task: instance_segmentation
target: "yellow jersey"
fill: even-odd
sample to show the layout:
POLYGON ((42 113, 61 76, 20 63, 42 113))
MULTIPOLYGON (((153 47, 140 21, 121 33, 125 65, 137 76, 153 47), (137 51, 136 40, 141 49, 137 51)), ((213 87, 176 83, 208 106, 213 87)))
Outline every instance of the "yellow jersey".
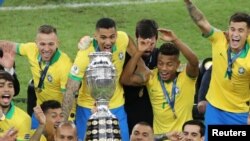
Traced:
POLYGON ((12 101, 10 109, 5 116, 5 118, 2 122, 0 119, 0 136, 1 136, 6 133, 9 129, 13 127, 18 130, 17 141, 28 141, 30 138, 31 120, 30 116, 25 112, 19 108, 15 106, 13 102, 12 101))
MULTIPOLYGON (((149 96, 152 106, 154 118, 153 116, 153 125, 154 133, 157 134, 163 134, 167 132, 176 131, 182 131, 182 125, 186 122, 184 121, 191 120, 192 118, 192 110, 194 102, 195 86, 196 80, 195 78, 191 78, 187 75, 185 71, 180 72, 176 80, 175 94, 175 98, 174 107, 177 118, 174 118, 174 114, 169 104, 165 94, 162 89, 160 79, 158 75, 158 70, 157 68, 153 70, 153 74, 151 75, 149 80, 146 85, 149 95, 149 96)), ((168 93, 170 98, 172 97, 172 91, 173 81, 169 82, 164 82, 164 85, 168 93)))
MULTIPOLYGON (((72 65, 72 63, 69 57, 64 53, 59 50, 57 50, 52 58, 51 62, 50 60, 49 68, 47 72, 43 83, 43 87, 41 92, 36 92, 37 100, 37 104, 41 105, 40 104, 44 101, 51 100, 56 100, 60 102, 61 104, 63 96, 63 91, 64 93, 66 89, 66 85, 68 78, 68 74, 72 65)), ((30 67, 34 83, 35 89, 38 85, 42 70, 44 69, 46 65, 45 62, 41 61, 41 56, 39 53, 37 45, 34 43, 27 43, 25 44, 18 44, 17 47, 17 52, 19 55, 26 56, 30 65, 30 67)))
MULTIPOLYGON (((91 96, 91 95, 87 87, 87 85, 85 75, 86 70, 90 61, 88 55, 93 52, 97 52, 99 48, 95 45, 98 43, 94 40, 89 46, 86 50, 79 50, 76 57, 72 67, 71 70, 69 77, 74 80, 81 82, 82 82, 82 85, 79 91, 78 99, 77 104, 83 107, 86 107, 91 109, 94 107, 95 101, 91 96)), ((124 100, 123 93, 124 93, 123 88, 119 81, 123 68, 123 66, 125 59, 125 55, 129 41, 128 35, 125 32, 119 31, 117 33, 117 39, 115 43, 112 48, 112 62, 114 65, 116 69, 116 88, 114 94, 109 103, 109 108, 111 109, 119 107, 123 105, 124 104, 124 100)))

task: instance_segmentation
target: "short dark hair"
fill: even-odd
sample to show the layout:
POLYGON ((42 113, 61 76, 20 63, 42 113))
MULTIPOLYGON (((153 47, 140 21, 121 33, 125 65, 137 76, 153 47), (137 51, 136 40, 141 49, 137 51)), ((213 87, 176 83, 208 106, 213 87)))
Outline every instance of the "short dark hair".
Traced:
POLYGON ((150 126, 152 129, 152 127, 149 123, 144 121, 139 121, 141 122, 135 123, 141 125, 150 126))
POLYGON ((45 101, 40 105, 43 112, 45 113, 50 109, 56 109, 61 108, 61 106, 60 102, 59 102, 55 100, 49 100, 45 101))
POLYGON ((202 137, 203 135, 204 137, 205 131, 205 126, 203 122, 199 120, 191 120, 187 121, 183 124, 182 129, 183 131, 186 125, 196 125, 200 127, 200 131, 199 131, 202 137))
POLYGON ((246 22, 249 29, 250 27, 250 18, 249 14, 242 12, 238 12, 234 13, 230 18, 230 21, 228 22, 246 22))
POLYGON ((12 82, 14 85, 14 80, 13 76, 9 73, 3 70, 0 70, 0 79, 2 79, 12 82))
POLYGON ((96 24, 96 30, 100 29, 101 28, 109 29, 110 28, 115 28, 116 30, 116 25, 114 20, 110 18, 102 18, 98 20, 96 24))
POLYGON ((153 132, 153 128, 148 122, 142 121, 139 122, 134 125, 135 128, 135 125, 141 125, 150 127, 150 128, 153 132))
POLYGON ((139 37, 146 39, 146 38, 150 38, 154 36, 156 36, 156 40, 158 37, 158 24, 156 23, 157 22, 151 19, 143 19, 139 21, 138 21, 136 26, 136 30, 135 34, 136 38, 140 38, 139 37))
POLYGON ((168 42, 166 43, 164 43, 160 46, 159 53, 165 55, 175 55, 179 57, 180 51, 179 50, 175 45, 175 44, 168 42))
POLYGON ((42 33, 47 34, 53 33, 57 34, 57 29, 54 27, 50 25, 45 25, 47 24, 40 26, 38 29, 38 33, 42 33))

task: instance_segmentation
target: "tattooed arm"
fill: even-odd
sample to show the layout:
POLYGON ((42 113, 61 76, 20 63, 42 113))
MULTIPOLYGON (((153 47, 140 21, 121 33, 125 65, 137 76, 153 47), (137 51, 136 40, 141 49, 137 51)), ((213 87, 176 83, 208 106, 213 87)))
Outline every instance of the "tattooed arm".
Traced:
POLYGON ((64 120, 67 121, 71 110, 73 106, 73 104, 75 100, 75 95, 78 91, 80 86, 80 82, 79 82, 75 80, 71 80, 73 79, 69 78, 67 83, 67 87, 65 88, 67 88, 63 98, 62 109, 64 120))
MULTIPOLYGON (((144 51, 148 48, 151 43, 151 40, 149 39, 145 39, 139 38, 138 41, 138 51, 135 52, 128 62, 123 70, 120 80, 121 83, 125 85, 128 85, 139 86, 143 85, 148 81, 151 71, 145 67, 147 69, 143 70, 144 67, 140 65, 142 64, 138 64, 144 51), (137 70, 136 68, 137 66, 137 70)), ((145 66, 144 62, 143 63, 145 66)))
POLYGON ((212 27, 209 22, 208 22, 206 18, 203 14, 191 1, 192 0, 184 0, 184 1, 186 4, 186 6, 190 16, 194 22, 200 29, 202 33, 206 35, 210 33, 208 32, 210 32, 212 27))
MULTIPOLYGON (((124 75, 121 76, 120 81, 121 84, 126 85, 138 86, 143 85, 143 82, 140 81, 146 81, 146 79, 150 73, 149 69, 148 68, 145 64, 141 57, 142 56, 138 54, 136 45, 132 38, 129 35, 129 43, 126 52, 132 57, 136 55, 139 57, 137 61, 137 59, 133 59, 136 61, 129 61, 135 63, 136 63, 135 68, 134 66, 132 70, 132 68, 128 67, 130 69, 125 69, 128 70, 135 74, 134 77, 127 77, 127 72, 126 73, 124 69, 123 71, 124 75)), ((129 64, 128 66, 130 66, 129 64)))

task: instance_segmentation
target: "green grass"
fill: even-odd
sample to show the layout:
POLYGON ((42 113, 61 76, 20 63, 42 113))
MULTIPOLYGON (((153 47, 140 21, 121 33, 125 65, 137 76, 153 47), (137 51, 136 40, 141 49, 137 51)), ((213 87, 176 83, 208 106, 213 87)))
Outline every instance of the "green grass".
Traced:
MULTIPOLYGON (((112 17, 117 23, 118 29, 125 31, 134 38, 134 31, 136 22, 143 18, 148 18, 155 19, 158 23, 160 27, 169 28, 173 30, 179 37, 191 47, 198 56, 200 60, 210 56, 211 52, 209 42, 201 37, 201 35, 198 29, 193 23, 189 16, 185 6, 183 0, 177 0, 176 2, 172 2, 132 5, 127 5, 99 7, 64 8, 51 9, 29 10, 0 11, 0 39, 5 39, 20 42, 26 42, 33 41, 35 37, 37 28, 43 24, 50 24, 57 27, 61 45, 60 49, 67 53, 73 60, 77 51, 77 43, 80 37, 84 35, 93 35, 95 23, 100 17, 112 17)), ((229 16, 237 11, 244 11, 250 13, 249 11, 250 0, 195 0, 194 2, 204 13, 212 25, 223 30, 227 29, 229 16)), ((4 6, 16 6, 56 4, 79 2, 102 2, 113 1, 117 2, 119 0, 38 0, 5 0, 4 6)), ((18 98, 26 98, 27 85, 31 76, 27 60, 18 56, 16 59, 16 69, 21 85, 21 91, 18 98)), ((19 103, 21 107, 25 108, 25 104, 19 103)), ((160 45, 161 41, 157 44, 160 45)))

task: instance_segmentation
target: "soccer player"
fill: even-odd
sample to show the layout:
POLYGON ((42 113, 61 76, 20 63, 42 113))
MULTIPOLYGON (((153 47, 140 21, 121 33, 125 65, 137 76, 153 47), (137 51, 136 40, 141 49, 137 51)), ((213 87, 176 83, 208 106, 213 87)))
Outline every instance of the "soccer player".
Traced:
POLYGON ((145 141, 154 141, 154 134, 152 126, 146 122, 139 122, 136 124, 135 125, 132 130, 132 132, 130 136, 130 141, 138 141, 136 140, 145 141))
POLYGON ((182 129, 184 141, 185 140, 199 141, 203 141, 204 140, 205 130, 205 126, 203 122, 199 120, 188 120, 190 121, 186 121, 183 125, 182 129))
POLYGON ((24 141, 29 140, 30 136, 31 120, 28 114, 13 104, 12 99, 14 95, 14 89, 13 82, 14 82, 13 78, 8 72, 0 70, 0 116, 1 116, 0 123, 0 137, 7 133, 9 129, 11 129, 13 127, 18 130, 17 138, 17 141, 21 140, 24 141), (2 112, 4 115, 1 114, 2 112))
POLYGON ((109 103, 109 107, 114 115, 118 118, 121 131, 122 140, 129 140, 129 136, 127 122, 127 116, 124 109, 123 86, 119 83, 119 79, 123 69, 123 65, 125 60, 125 56, 126 52, 133 54, 135 51, 135 46, 131 39, 125 32, 121 31, 117 31, 115 21, 109 18, 100 18, 96 24, 96 28, 94 36, 94 40, 89 44, 86 49, 79 50, 76 57, 70 73, 69 79, 67 85, 67 90, 64 98, 63 105, 63 109, 64 115, 67 119, 74 97, 73 95, 77 93, 81 82, 82 85, 79 91, 77 103, 76 118, 76 124, 78 131, 78 138, 83 140, 87 126, 87 121, 91 114, 91 109, 93 109, 95 105, 95 101, 87 89, 86 79, 84 74, 89 63, 89 59, 88 55, 93 52, 112 52, 112 62, 116 69, 116 88, 114 94, 109 103))
POLYGON ((62 121, 63 119, 62 111, 60 102, 59 102, 55 100, 47 100, 49 101, 45 101, 39 106, 34 107, 34 113, 39 122, 39 125, 37 129, 32 131, 34 133, 31 138, 30 141, 35 141, 39 140, 41 141, 45 140, 45 139, 49 141, 54 139, 54 134, 56 129, 62 121))
POLYGON ((153 110, 154 117, 153 118, 153 127, 155 134, 161 134, 173 131, 181 131, 183 125, 185 121, 192 119, 192 110, 194 101, 195 85, 199 70, 198 66, 199 62, 197 57, 190 48, 179 39, 172 31, 165 29, 157 29, 162 35, 160 38, 167 43, 162 44, 159 50, 157 61, 157 68, 152 70, 152 72, 148 69, 148 74, 143 77, 140 74, 140 72, 134 71, 137 62, 145 51, 149 48, 151 43, 151 39, 138 38, 138 50, 134 56, 130 60, 124 69, 123 74, 120 81, 124 84, 139 85, 146 85, 149 95, 153 110), (180 64, 179 55, 180 51, 188 61, 185 69, 178 73, 177 70, 180 64))
MULTIPOLYGON (((250 76, 250 71, 249 67, 250 65, 249 40, 247 40, 249 36, 250 30, 250 16, 246 13, 236 13, 231 16, 229 20, 228 37, 220 30, 211 25, 200 10, 193 4, 191 0, 184 0, 189 14, 194 22, 200 29, 204 37, 208 38, 212 45, 212 52, 213 64, 210 84, 208 92, 206 98, 208 102, 206 106, 205 119, 205 125, 218 124, 225 124, 246 125, 249 112, 250 87, 250 80, 248 79, 250 76)), ((205 136, 207 141, 207 131, 205 136)))
MULTIPOLYGON (((66 83, 68 78, 68 74, 72 65, 70 58, 64 53, 58 49, 59 45, 59 40, 57 36, 57 29, 50 25, 43 25, 39 27, 37 34, 35 42, 22 43, 18 43, 7 41, 0 41, 0 47, 3 51, 3 56, 0 60, 8 61, 13 64, 15 53, 28 58, 32 75, 34 82, 35 92, 37 99, 37 105, 40 105, 43 101, 50 100, 56 100, 62 103, 63 94, 65 91, 66 83)), ((39 124, 33 120, 32 124, 32 128, 35 129, 39 124)), ((31 119, 35 119, 33 115, 31 119)))
POLYGON ((144 141, 159 141, 168 140, 166 139, 173 141, 180 141, 178 140, 182 139, 182 133, 180 132, 174 131, 160 135, 154 135, 154 132, 152 126, 146 122, 139 122, 133 127, 132 132, 130 136, 130 141, 139 141, 137 140, 144 141))
POLYGON ((71 121, 68 121, 60 123, 54 135, 54 140, 57 141, 78 141, 77 138, 77 129, 74 123, 70 122, 71 121))
MULTIPOLYGON (((153 113, 147 90, 145 86, 137 86, 139 87, 133 86, 125 85, 123 86, 124 90, 125 104, 125 108, 128 118, 128 124, 130 135, 135 124, 141 121, 144 121, 148 123, 152 126, 153 124, 153 113)), ((158 25, 155 20, 149 19, 143 19, 139 21, 138 20, 135 31, 136 40, 137 42, 139 37, 140 38, 147 39, 147 38, 151 39, 152 43, 149 49, 145 51, 143 55, 142 56, 143 61, 144 61, 146 66, 150 69, 154 69, 156 67, 157 63, 158 48, 156 48, 157 41, 158 37, 158 25)), ((125 66, 131 57, 128 53, 126 53, 124 66, 125 66)))

